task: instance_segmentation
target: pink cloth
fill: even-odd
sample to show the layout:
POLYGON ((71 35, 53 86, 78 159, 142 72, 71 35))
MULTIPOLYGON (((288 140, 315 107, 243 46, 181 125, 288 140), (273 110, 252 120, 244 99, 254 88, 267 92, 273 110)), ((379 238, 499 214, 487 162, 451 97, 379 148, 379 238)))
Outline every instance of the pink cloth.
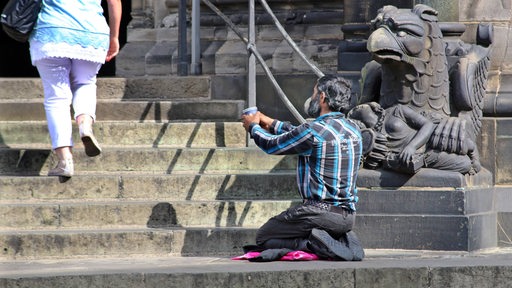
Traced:
MULTIPOLYGON (((317 255, 310 253, 302 251, 292 251, 290 252, 289 252, 284 256, 279 259, 279 261, 308 261, 317 260, 319 259, 317 255)), ((248 252, 246 254, 232 258, 232 260, 246 260, 260 256, 260 252, 248 252)))

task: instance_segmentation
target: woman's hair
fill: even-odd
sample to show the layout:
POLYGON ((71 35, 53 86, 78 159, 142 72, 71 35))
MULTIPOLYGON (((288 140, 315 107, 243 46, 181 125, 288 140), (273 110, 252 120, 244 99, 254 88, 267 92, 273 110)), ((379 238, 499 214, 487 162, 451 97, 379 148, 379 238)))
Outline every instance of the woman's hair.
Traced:
POLYGON ((317 84, 317 89, 319 93, 324 92, 325 94, 327 103, 331 111, 341 112, 345 114, 349 110, 351 102, 351 87, 352 85, 350 81, 342 77, 334 75, 326 75, 318 79, 317 84))

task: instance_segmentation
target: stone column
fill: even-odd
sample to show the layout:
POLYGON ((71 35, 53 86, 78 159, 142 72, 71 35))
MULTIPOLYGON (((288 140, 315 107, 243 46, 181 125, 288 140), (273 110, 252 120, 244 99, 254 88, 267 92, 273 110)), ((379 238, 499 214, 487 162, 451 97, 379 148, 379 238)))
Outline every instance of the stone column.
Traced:
POLYGON ((152 28, 154 27, 152 11, 151 7, 153 1, 149 0, 131 0, 132 13, 131 13, 132 19, 129 24, 129 28, 152 28))

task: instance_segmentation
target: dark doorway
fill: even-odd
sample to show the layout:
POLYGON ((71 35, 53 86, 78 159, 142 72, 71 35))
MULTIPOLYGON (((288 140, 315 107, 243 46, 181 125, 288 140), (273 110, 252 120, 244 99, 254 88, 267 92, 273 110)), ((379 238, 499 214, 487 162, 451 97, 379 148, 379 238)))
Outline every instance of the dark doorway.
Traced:
MULTIPOLYGON (((39 76, 36 68, 32 66, 30 59, 29 48, 29 43, 20 43, 10 38, 0 28, 0 77, 37 77, 39 76)), ((120 32, 120 39, 121 48, 126 42, 126 28, 131 19, 131 1, 122 1, 123 8, 120 32)), ((115 59, 104 64, 101 69, 98 76, 115 76, 115 59)), ((105 12, 105 17, 108 17, 107 2, 108 1, 104 0, 101 2, 105 12)), ((1 10, 7 4, 7 0, 1 0, 0 4, 1 10)))

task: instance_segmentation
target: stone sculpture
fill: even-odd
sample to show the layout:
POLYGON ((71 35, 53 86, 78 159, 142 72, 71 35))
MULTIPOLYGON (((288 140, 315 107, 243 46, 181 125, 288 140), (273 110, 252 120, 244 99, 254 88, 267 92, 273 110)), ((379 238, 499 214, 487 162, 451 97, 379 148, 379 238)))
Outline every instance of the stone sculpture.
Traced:
POLYGON ((373 57, 372 61, 366 64, 361 73, 361 93, 358 98, 358 105, 348 113, 348 117, 356 121, 361 127, 366 135, 368 150, 364 163, 365 167, 373 169, 381 167, 412 174, 425 167, 471 174, 477 173, 481 168, 475 140, 480 133, 483 103, 485 94, 492 37, 492 25, 478 25, 476 44, 470 44, 459 41, 445 41, 437 17, 437 11, 428 6, 420 4, 411 9, 399 9, 393 6, 384 6, 372 23, 373 31, 367 41, 367 48, 373 57))

